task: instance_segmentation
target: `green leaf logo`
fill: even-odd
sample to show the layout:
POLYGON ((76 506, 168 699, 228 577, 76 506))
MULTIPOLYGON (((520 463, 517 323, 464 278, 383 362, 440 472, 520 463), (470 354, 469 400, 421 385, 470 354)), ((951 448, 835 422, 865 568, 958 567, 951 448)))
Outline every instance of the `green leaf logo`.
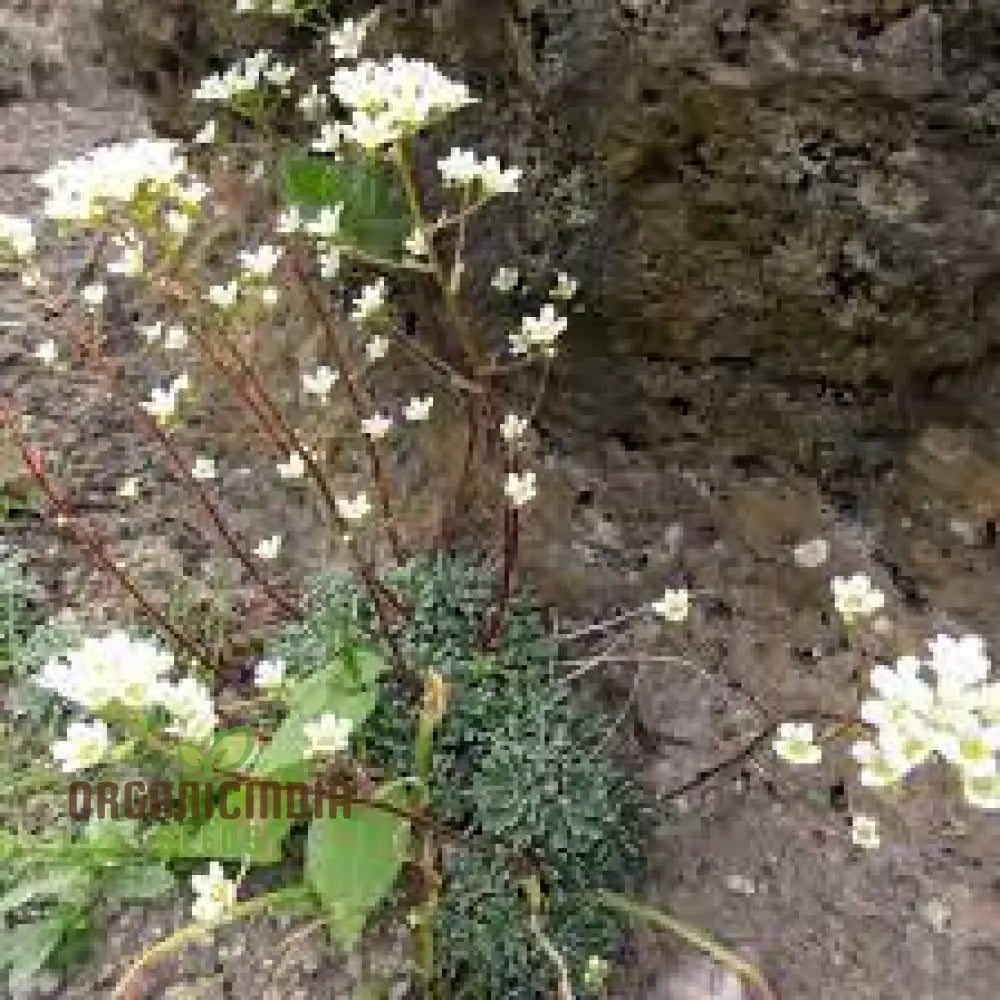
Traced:
POLYGON ((213 740, 207 752, 192 742, 182 742, 178 744, 177 752, 181 770, 186 774, 209 780, 216 771, 236 771, 247 762, 253 754, 256 744, 256 735, 252 726, 242 726, 220 732, 213 740))
POLYGON ((213 741, 210 753, 212 766, 216 771, 234 771, 246 764, 253 754, 256 744, 256 734, 253 726, 243 726, 224 731, 218 734, 213 741))

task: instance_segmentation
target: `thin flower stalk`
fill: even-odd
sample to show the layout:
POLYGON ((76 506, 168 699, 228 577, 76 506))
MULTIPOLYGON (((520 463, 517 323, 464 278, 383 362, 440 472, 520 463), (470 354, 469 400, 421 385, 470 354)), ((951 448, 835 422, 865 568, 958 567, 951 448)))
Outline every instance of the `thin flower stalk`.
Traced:
MULTIPOLYGON (((171 623, 168 617, 157 608, 143 593, 131 576, 117 564, 109 554, 105 545, 96 533, 72 523, 73 508, 56 489, 38 462, 33 460, 32 451, 15 429, 16 445, 31 475, 62 522, 59 526, 67 531, 76 543, 134 599, 152 624, 157 628, 162 636, 172 641, 177 648, 182 649, 199 662, 208 663, 209 658, 204 649, 171 623)), ((0 417, 0 426, 13 430, 14 423, 6 414, 0 417)))
MULTIPOLYGON (((256 582, 260 584, 269 599, 282 609, 283 613, 291 619, 299 618, 301 612, 298 607, 274 589, 266 575, 261 572, 256 562, 231 531, 210 497, 205 486, 192 475, 190 463, 185 461, 170 438, 156 420, 139 405, 127 392, 125 398, 131 410, 150 436, 156 439, 166 453, 175 469, 186 481, 197 497, 222 539, 256 582)), ((98 368, 108 384, 113 384, 114 380, 106 365, 98 364, 98 368)))
MULTIPOLYGON (((313 285, 306 276, 301 261, 296 254, 289 261, 289 270, 303 291, 312 311, 327 334, 327 343, 334 355, 334 360, 343 377, 345 387, 357 417, 361 419, 372 410, 362 390, 336 335, 335 327, 313 285)), ((368 435, 364 435, 366 449, 386 528, 395 559, 399 562, 402 556, 402 546, 392 509, 388 485, 384 472, 378 447, 368 435)))
MULTIPOLYGON (((428 262, 437 283, 441 289, 448 315, 458 335, 468 364, 473 372, 483 363, 482 353, 462 313, 450 279, 435 250, 432 240, 428 240, 428 262)), ((392 146, 391 153, 416 225, 428 231, 407 150, 401 142, 392 146)))

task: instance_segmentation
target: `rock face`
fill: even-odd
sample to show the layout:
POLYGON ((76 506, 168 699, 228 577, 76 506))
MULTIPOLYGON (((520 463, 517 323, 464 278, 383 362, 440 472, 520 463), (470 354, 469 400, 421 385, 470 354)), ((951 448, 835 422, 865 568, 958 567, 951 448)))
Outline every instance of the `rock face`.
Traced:
MULTIPOLYGON (((456 123, 448 140, 473 140, 527 167, 528 181, 510 237, 482 225, 472 244, 485 264, 514 252, 545 265, 563 261, 583 277, 591 300, 612 336, 701 360, 748 358, 765 371, 814 375, 856 383, 874 378, 898 383, 913 375, 987 358, 1000 336, 996 247, 999 234, 1000 8, 974 1, 918 4, 901 0, 838 0, 822 6, 809 0, 491 0, 445 0, 431 4, 399 1, 385 5, 383 44, 430 57, 464 76, 486 100, 475 114, 456 123)), ((182 78, 186 88, 235 35, 183 3, 149 5, 145 0, 109 0, 119 55, 162 101, 176 105, 169 83, 182 78)), ((271 24, 268 45, 300 44, 271 24)), ((355 13, 366 4, 336 4, 338 14, 355 13)))

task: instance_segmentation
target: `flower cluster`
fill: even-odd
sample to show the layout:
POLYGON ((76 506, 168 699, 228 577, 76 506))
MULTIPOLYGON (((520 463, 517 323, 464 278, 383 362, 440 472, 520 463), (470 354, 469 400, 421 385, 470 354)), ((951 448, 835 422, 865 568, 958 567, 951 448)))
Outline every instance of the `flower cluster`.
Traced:
POLYGON ((96 148, 77 158, 60 161, 35 178, 35 183, 48 193, 42 210, 49 219, 66 222, 95 222, 105 218, 108 207, 114 204, 129 205, 141 192, 154 192, 162 197, 175 196, 184 201, 190 201, 192 192, 183 190, 180 180, 187 170, 184 158, 178 154, 178 142, 166 139, 141 139, 130 142, 117 143, 96 148))
POLYGON ((875 738, 855 743, 852 752, 861 765, 861 784, 872 787, 887 787, 900 783, 913 769, 936 754, 959 770, 968 803, 984 808, 1000 808, 1000 776, 997 765, 997 754, 1000 749, 1000 683, 989 683, 990 663, 982 637, 970 634, 957 639, 939 633, 929 644, 930 657, 901 656, 893 667, 877 666, 869 678, 875 696, 863 702, 860 719, 875 728, 875 738))
POLYGON ((294 76, 295 69, 277 61, 272 64, 272 53, 267 50, 260 50, 234 64, 222 74, 214 74, 203 79, 192 95, 196 101, 229 101, 242 94, 254 91, 264 82, 283 88, 294 76))
MULTIPOLYGON (((173 718, 166 731, 190 739, 199 739, 211 735, 217 720, 210 691, 192 677, 185 677, 175 683, 167 677, 175 664, 172 655, 148 641, 133 638, 123 631, 114 631, 103 637, 84 639, 81 645, 47 661, 36 679, 38 685, 96 715, 114 705, 138 712, 161 708, 173 718)), ((67 771, 90 767, 100 762, 109 746, 107 725, 99 720, 91 723, 73 723, 68 727, 65 739, 54 744, 51 752, 67 771)))
POLYGON ((363 60, 354 67, 341 67, 332 75, 330 88, 335 97, 352 112, 352 118, 344 130, 347 138, 366 148, 381 148, 417 131, 435 119, 474 102, 465 85, 449 80, 433 65, 422 60, 407 59, 397 54, 386 62, 363 60))
POLYGON ((448 156, 439 160, 437 164, 445 186, 458 187, 480 192, 485 196, 516 192, 522 171, 519 167, 502 168, 497 158, 490 155, 481 161, 476 159, 475 152, 453 148, 448 156))

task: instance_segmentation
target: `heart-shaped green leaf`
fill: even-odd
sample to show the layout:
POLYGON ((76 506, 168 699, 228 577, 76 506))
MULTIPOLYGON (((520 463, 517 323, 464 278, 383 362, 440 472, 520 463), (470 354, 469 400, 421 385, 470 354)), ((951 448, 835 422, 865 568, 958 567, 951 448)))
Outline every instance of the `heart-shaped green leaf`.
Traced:
POLYGON ((350 815, 314 819, 309 828, 305 871, 306 879, 319 896, 330 916, 330 927, 333 938, 347 951, 354 947, 370 913, 387 896, 398 876, 407 854, 408 821, 370 806, 354 806, 350 815))
POLYGON ((377 160, 352 153, 337 161, 321 158, 298 155, 285 160, 283 173, 285 194, 288 202, 310 211, 343 204, 340 227, 344 242, 374 254, 393 257, 401 252, 402 242, 413 228, 403 191, 386 165, 377 160))

